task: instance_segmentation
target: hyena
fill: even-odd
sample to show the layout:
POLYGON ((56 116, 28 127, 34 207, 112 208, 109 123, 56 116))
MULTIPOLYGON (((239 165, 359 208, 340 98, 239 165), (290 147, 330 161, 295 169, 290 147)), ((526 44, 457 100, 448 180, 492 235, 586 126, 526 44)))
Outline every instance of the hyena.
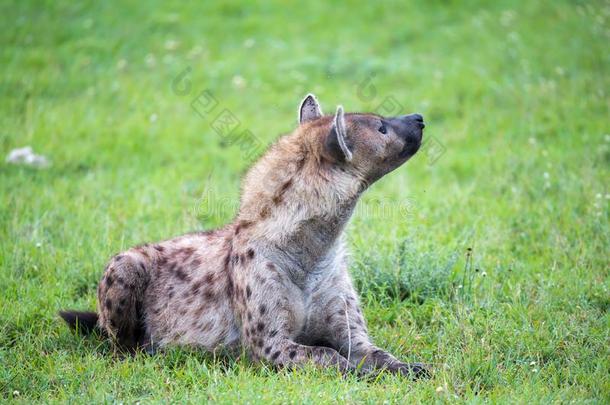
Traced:
POLYGON ((108 264, 98 288, 97 313, 66 311, 60 314, 70 325, 83 331, 100 330, 122 351, 135 352, 138 348, 149 351, 169 345, 189 345, 211 351, 220 347, 237 348, 243 346, 255 361, 264 360, 278 367, 297 366, 311 361, 320 366, 364 373, 382 369, 413 377, 427 375, 427 367, 422 364, 407 364, 371 343, 358 298, 348 272, 347 252, 343 231, 362 192, 378 179, 400 166, 416 153, 421 145, 424 123, 420 114, 386 117, 368 113, 346 113, 340 105, 334 115, 323 115, 316 98, 310 94, 302 102, 299 109, 299 126, 291 133, 278 139, 245 176, 239 211, 234 221, 221 229, 188 234, 161 242, 134 247, 113 257, 108 264))

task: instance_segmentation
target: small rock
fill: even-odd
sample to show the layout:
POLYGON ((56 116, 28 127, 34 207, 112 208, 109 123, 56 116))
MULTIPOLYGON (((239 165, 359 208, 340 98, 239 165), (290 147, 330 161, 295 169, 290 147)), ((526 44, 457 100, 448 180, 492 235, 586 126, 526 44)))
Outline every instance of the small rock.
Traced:
POLYGON ((25 147, 11 150, 9 154, 6 159, 7 164, 8 163, 24 165, 41 168, 48 167, 50 164, 49 160, 43 155, 36 155, 33 151, 32 147, 27 146, 25 147))

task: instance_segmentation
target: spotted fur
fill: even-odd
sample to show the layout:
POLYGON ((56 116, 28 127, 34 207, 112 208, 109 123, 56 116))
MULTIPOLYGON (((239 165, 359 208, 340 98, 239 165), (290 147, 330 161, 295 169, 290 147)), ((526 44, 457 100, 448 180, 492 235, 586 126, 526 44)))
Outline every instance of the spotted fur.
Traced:
POLYGON ((239 212, 232 223, 215 231, 188 234, 161 242, 134 247, 113 257, 108 264, 98 288, 97 315, 66 311, 62 315, 71 325, 81 323, 81 330, 89 330, 95 325, 121 349, 133 351, 139 348, 150 350, 171 345, 189 345, 212 351, 220 347, 237 348, 244 346, 254 359, 267 361, 277 366, 295 366, 310 361, 325 367, 337 367, 343 371, 386 369, 395 373, 422 375, 426 369, 420 364, 405 364, 371 343, 357 295, 348 273, 347 249, 342 237, 343 231, 362 192, 379 178, 400 166, 417 151, 421 142, 423 123, 421 116, 382 117, 374 114, 344 114, 340 107, 335 116, 323 116, 316 99, 311 94, 301 104, 299 126, 290 134, 280 138, 250 170, 245 178, 239 212))

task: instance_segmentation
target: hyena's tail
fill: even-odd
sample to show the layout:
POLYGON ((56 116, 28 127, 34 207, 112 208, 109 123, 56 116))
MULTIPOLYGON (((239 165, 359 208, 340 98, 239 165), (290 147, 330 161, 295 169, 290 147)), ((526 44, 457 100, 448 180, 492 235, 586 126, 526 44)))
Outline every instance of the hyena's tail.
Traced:
POLYGON ((62 319, 67 323, 70 328, 77 331, 82 334, 90 334, 95 331, 95 332, 100 333, 102 332, 98 325, 98 314, 94 312, 87 312, 67 310, 68 311, 60 311, 59 314, 62 319))

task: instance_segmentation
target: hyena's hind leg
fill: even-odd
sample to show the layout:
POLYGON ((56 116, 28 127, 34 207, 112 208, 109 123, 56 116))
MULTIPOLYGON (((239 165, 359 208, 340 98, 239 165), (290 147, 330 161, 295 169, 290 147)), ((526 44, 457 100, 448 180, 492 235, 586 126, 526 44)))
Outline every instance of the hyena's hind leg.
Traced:
POLYGON ((145 320, 143 305, 145 291, 150 279, 149 266, 150 260, 139 251, 129 251, 113 257, 108 265, 98 288, 98 303, 99 325, 108 335, 119 349, 123 351, 133 352, 139 347, 145 349, 149 340, 145 320))

